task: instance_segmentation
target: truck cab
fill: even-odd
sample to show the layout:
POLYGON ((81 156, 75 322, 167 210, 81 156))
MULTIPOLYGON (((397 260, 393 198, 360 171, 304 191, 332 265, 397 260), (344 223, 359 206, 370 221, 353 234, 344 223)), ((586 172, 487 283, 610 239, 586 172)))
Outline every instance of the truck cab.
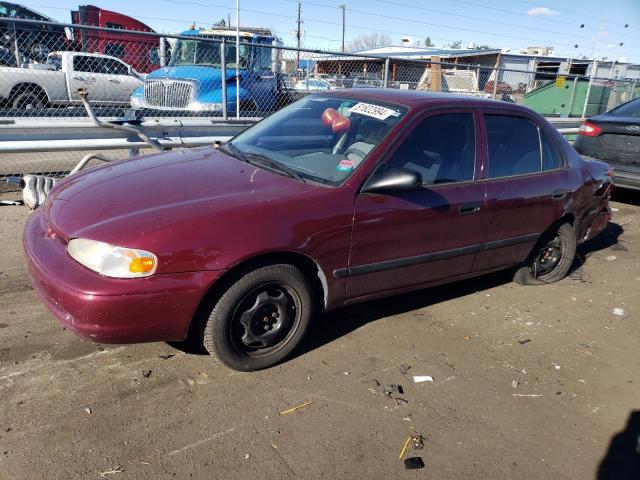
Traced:
MULTIPOLYGON (((223 108, 223 70, 225 70, 228 112, 235 111, 237 106, 236 49, 236 30, 220 28, 211 30, 191 30, 183 32, 172 47, 168 65, 148 74, 143 86, 132 93, 131 102, 133 108, 142 109, 204 112, 221 112, 223 108), (224 56, 222 60, 222 39, 225 43, 224 56)), ((279 50, 273 47, 282 44, 268 29, 245 29, 240 31, 239 62, 238 68, 240 109, 246 111, 268 111, 276 108, 280 88, 279 65, 279 50)))

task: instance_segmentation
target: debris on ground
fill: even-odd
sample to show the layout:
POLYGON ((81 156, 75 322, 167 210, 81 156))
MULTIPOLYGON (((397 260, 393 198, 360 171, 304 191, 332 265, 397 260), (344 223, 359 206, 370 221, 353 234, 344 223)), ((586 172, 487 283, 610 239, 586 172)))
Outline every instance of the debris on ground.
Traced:
POLYGON ((428 375, 414 375, 413 377, 414 383, 431 382, 435 381, 434 380, 432 376, 428 375))
POLYGON ((124 468, 123 466, 116 466, 116 467, 110 470, 102 472, 98 472, 101 477, 104 477, 108 475, 119 473, 123 473, 125 469, 124 468))
POLYGON ((420 469, 424 467, 424 463, 421 457, 410 457, 404 460, 405 468, 408 469, 420 469))
POLYGON ((616 260, 616 256, 614 255, 608 255, 608 256, 604 258, 608 261, 612 261, 616 260))
POLYGON ((246 453, 245 453, 243 457, 244 457, 245 460, 250 458, 250 454, 246 453))
POLYGON ((517 397, 541 397, 544 395, 540 394, 519 394, 513 393, 512 396, 517 397))
POLYGON ((614 308, 612 312, 614 316, 619 317, 617 318, 622 318, 625 316, 625 312, 623 308, 617 307, 615 308, 614 308))
POLYGON ((515 380, 514 379, 511 383, 511 384, 513 388, 517 388, 519 384, 519 382, 515 380))
POLYGON ((412 367, 408 364, 404 364, 404 363, 399 365, 400 371, 402 374, 406 374, 409 370, 412 367))
POLYGON ((158 355, 158 357, 164 360, 167 360, 175 356, 174 354, 165 354, 163 355, 158 355))
POLYGON ((424 447, 424 443, 425 439, 423 435, 416 433, 414 433, 411 438, 413 443, 413 448, 417 450, 422 450, 424 447))
POLYGON ((404 395, 404 391, 402 385, 390 384, 384 384, 380 383, 377 379, 374 379, 375 384, 373 389, 369 389, 375 392, 380 392, 389 395, 395 393, 400 395, 404 395))
POLYGON ((286 415, 294 412, 304 408, 312 404, 314 402, 310 401, 308 401, 301 404, 285 410, 279 413, 279 415, 286 415))
POLYGON ((143 370, 142 375, 143 373, 143 377, 148 378, 151 376, 152 372, 152 370, 148 369, 147 370, 143 370))
POLYGON ((413 436, 409 436, 406 440, 401 449, 399 456, 399 460, 402 460, 411 441, 412 437, 413 436))
POLYGON ((86 409, 84 409, 87 414, 91 414, 92 412, 91 408, 87 407, 84 408, 86 409))
POLYGON ((518 340, 518 342, 520 345, 524 345, 532 341, 531 339, 526 339, 524 340, 518 340))

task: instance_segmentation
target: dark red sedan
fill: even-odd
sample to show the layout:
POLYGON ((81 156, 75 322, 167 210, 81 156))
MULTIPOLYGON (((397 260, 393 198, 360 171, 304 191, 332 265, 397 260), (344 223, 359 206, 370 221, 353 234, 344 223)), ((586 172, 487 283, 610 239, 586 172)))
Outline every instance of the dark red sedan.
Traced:
POLYGON ((29 274, 40 297, 66 327, 97 342, 114 343, 182 340, 195 328, 210 353, 235 370, 257 370, 280 362, 301 342, 314 314, 345 305, 513 267, 519 283, 542 283, 562 280, 571 266, 577 243, 592 237, 605 227, 610 217, 608 201, 612 178, 608 164, 583 160, 555 129, 536 113, 520 106, 469 97, 405 91, 364 89, 312 95, 284 108, 217 149, 210 147, 151 155, 107 165, 71 176, 53 189, 45 205, 31 216, 25 228, 24 241, 29 274))

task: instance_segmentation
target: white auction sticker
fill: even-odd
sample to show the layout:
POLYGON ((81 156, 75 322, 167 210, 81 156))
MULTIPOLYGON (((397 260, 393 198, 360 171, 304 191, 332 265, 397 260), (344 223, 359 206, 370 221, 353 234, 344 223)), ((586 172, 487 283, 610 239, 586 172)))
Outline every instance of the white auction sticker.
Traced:
POLYGON ((375 118, 381 120, 385 120, 389 117, 399 115, 396 111, 388 108, 377 105, 365 103, 359 103, 349 109, 350 113, 357 113, 375 118))

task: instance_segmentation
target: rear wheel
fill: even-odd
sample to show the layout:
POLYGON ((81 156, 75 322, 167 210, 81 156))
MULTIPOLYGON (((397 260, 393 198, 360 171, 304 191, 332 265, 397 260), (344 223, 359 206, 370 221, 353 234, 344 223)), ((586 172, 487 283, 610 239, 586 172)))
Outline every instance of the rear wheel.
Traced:
POLYGON ((291 353, 301 341, 309 325, 312 313, 312 304, 310 286, 301 271, 293 265, 285 264, 277 264, 258 268, 243 275, 223 293, 213 307, 203 329, 203 343, 208 352, 214 357, 232 369, 243 371, 251 371, 263 369, 279 363, 291 353))
POLYGON ((26 90, 18 93, 14 96, 12 103, 12 108, 23 110, 32 110, 45 108, 46 104, 46 96, 42 91, 36 90, 26 90))
POLYGON ((519 268, 514 275, 514 281, 525 285, 557 282, 566 276, 574 260, 577 242, 574 230, 571 224, 565 223, 556 228, 551 230, 542 237, 528 258, 527 263, 519 268))

